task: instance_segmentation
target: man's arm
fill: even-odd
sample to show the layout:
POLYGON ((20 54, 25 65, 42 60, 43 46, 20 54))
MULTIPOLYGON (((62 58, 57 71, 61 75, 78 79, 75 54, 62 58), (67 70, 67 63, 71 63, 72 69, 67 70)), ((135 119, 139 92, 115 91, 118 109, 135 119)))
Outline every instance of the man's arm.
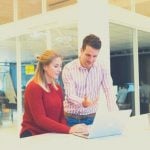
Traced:
POLYGON ((119 110, 117 105, 116 102, 116 98, 114 92, 112 81, 112 79, 110 73, 109 73, 105 71, 104 71, 103 75, 102 86, 106 97, 108 110, 111 111, 119 110))
POLYGON ((76 104, 77 105, 82 105, 83 98, 78 97, 76 94, 76 92, 75 83, 73 79, 72 74, 69 68, 65 67, 64 68, 62 72, 62 78, 64 86, 65 94, 65 99, 72 103, 76 104))

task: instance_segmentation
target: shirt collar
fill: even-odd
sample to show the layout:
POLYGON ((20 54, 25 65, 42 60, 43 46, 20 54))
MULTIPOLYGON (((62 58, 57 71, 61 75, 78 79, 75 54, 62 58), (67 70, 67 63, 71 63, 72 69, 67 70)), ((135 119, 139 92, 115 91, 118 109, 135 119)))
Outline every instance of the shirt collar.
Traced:
MULTIPOLYGON (((87 70, 87 68, 83 67, 80 62, 80 59, 78 57, 77 61, 77 65, 79 69, 83 70, 87 70)), ((96 67, 97 63, 95 62, 91 68, 92 68, 96 67)))

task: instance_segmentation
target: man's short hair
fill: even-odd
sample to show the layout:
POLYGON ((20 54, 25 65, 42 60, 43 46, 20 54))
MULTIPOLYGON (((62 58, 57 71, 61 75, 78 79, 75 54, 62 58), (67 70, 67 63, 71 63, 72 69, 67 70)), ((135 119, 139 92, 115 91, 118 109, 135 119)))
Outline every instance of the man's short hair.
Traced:
POLYGON ((100 49, 101 47, 101 42, 100 38, 93 34, 89 34, 91 35, 87 35, 83 40, 82 47, 83 51, 85 49, 87 45, 93 47, 91 48, 100 49))

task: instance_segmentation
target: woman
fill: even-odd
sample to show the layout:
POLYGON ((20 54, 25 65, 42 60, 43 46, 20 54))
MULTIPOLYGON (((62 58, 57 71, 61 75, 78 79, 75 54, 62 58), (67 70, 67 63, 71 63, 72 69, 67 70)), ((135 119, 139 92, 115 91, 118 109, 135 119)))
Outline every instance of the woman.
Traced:
POLYGON ((25 90, 25 109, 23 117, 22 127, 20 135, 21 138, 24 137, 52 132, 59 133, 70 133, 72 134, 76 132, 85 132, 87 131, 87 127, 83 124, 73 125, 75 126, 70 127, 66 125, 66 121, 64 117, 63 104, 63 95, 61 87, 54 81, 59 78, 58 77, 61 71, 62 62, 62 58, 57 54, 54 51, 48 50, 36 58, 38 62, 35 74, 31 80, 29 82, 25 90))

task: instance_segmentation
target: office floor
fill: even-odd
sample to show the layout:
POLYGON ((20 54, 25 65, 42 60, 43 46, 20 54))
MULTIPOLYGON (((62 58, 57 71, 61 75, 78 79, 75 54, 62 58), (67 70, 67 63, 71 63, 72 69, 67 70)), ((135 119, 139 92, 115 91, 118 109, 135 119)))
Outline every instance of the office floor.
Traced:
POLYGON ((3 121, 1 126, 0 127, 0 145, 1 149, 5 149, 10 150, 17 145, 15 144, 18 143, 20 138, 19 137, 19 132, 16 121, 13 122, 13 123, 9 120, 5 121, 7 120, 1 120, 3 121))
POLYGON ((11 120, 11 116, 9 112, 10 111, 5 110, 3 113, 3 115, 0 126, 0 138, 3 138, 7 136, 8 137, 13 137, 11 136, 15 137, 19 136, 19 131, 17 119, 17 114, 14 110, 13 115, 13 121, 11 120))

